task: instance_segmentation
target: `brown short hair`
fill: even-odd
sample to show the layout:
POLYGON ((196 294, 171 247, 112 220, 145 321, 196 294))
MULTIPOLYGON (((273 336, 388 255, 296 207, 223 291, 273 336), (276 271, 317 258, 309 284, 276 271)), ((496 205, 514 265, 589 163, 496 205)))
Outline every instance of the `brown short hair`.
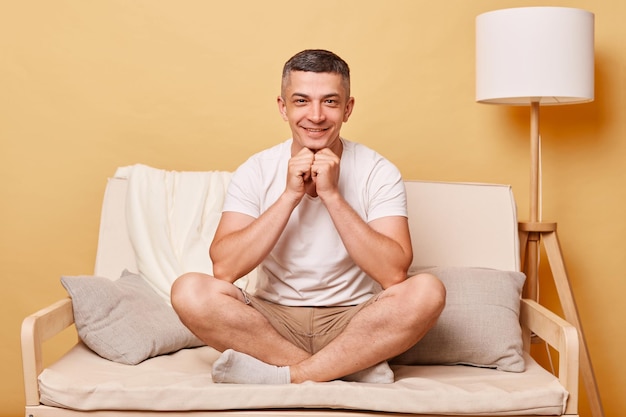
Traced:
POLYGON ((283 68, 282 77, 281 92, 284 92, 289 76, 292 71, 298 71, 324 73, 334 73, 342 76, 344 86, 349 97, 350 93, 350 70, 348 64, 341 58, 332 52, 321 49, 308 49, 298 53, 289 59, 285 64, 283 68))

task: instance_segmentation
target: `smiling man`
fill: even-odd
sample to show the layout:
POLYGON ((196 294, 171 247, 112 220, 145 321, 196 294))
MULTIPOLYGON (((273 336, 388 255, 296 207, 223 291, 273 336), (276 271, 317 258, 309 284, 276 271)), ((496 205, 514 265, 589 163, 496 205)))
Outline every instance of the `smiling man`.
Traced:
POLYGON ((334 53, 323 50, 305 50, 292 57, 284 66, 280 95, 277 100, 279 112, 290 128, 293 138, 252 156, 234 174, 225 199, 222 216, 210 249, 214 276, 191 272, 178 278, 172 288, 172 304, 184 324, 207 344, 223 352, 212 368, 214 382, 276 384, 341 379, 374 383, 393 383, 394 377, 387 360, 409 349, 434 325, 445 304, 445 289, 437 278, 428 274, 406 275, 412 259, 404 186, 399 170, 381 155, 363 145, 343 139, 339 132, 352 113, 355 101, 350 95, 350 75, 348 65, 334 53), (233 282, 258 267, 258 280, 255 295, 237 289, 233 282))

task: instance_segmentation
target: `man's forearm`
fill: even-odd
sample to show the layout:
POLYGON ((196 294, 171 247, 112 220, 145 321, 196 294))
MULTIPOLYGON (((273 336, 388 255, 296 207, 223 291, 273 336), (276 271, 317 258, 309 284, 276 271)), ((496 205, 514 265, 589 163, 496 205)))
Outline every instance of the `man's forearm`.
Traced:
POLYGON ((325 200, 326 206, 348 252, 356 264, 384 288, 388 287, 404 280, 412 259, 412 252, 410 246, 410 240, 404 218, 399 217, 382 219, 377 223, 380 227, 380 231, 365 222, 339 194, 325 200))
POLYGON ((232 282, 250 272, 261 263, 273 248, 282 233, 297 202, 283 195, 263 213, 244 227, 218 237, 213 242, 210 249, 210 255, 213 262, 213 273, 216 278, 232 282))

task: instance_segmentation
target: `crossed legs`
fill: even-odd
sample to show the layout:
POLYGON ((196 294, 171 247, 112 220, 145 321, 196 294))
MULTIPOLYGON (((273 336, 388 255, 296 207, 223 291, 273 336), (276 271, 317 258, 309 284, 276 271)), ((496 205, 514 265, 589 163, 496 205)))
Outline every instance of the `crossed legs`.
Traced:
MULTIPOLYGON (((279 374, 293 383, 308 381, 327 381, 341 378, 349 375, 358 378, 356 373, 371 368, 377 373, 376 365, 409 349, 433 326, 442 310, 445 302, 445 289, 437 278, 429 274, 419 274, 383 291, 376 300, 359 311, 340 334, 323 348, 313 354, 295 345, 280 335, 263 315, 247 304, 241 291, 233 285, 203 274, 191 273, 180 277, 172 286, 172 304, 184 324, 202 340, 209 345, 226 353, 219 360, 222 372, 237 372, 236 361, 244 360, 249 368, 263 372, 264 365, 270 365, 269 372, 279 374)), ((229 380, 229 375, 224 375, 223 381, 234 382, 244 382, 237 380, 229 380)), ((258 382, 271 383, 262 379, 258 382)))

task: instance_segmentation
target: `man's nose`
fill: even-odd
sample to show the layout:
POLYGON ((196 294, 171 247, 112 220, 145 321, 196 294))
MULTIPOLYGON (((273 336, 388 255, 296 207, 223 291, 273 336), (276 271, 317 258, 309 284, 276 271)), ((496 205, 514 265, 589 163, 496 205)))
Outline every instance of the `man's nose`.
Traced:
POLYGON ((310 107, 309 118, 313 123, 318 123, 324 120, 325 117, 322 105, 321 103, 315 103, 310 107))

